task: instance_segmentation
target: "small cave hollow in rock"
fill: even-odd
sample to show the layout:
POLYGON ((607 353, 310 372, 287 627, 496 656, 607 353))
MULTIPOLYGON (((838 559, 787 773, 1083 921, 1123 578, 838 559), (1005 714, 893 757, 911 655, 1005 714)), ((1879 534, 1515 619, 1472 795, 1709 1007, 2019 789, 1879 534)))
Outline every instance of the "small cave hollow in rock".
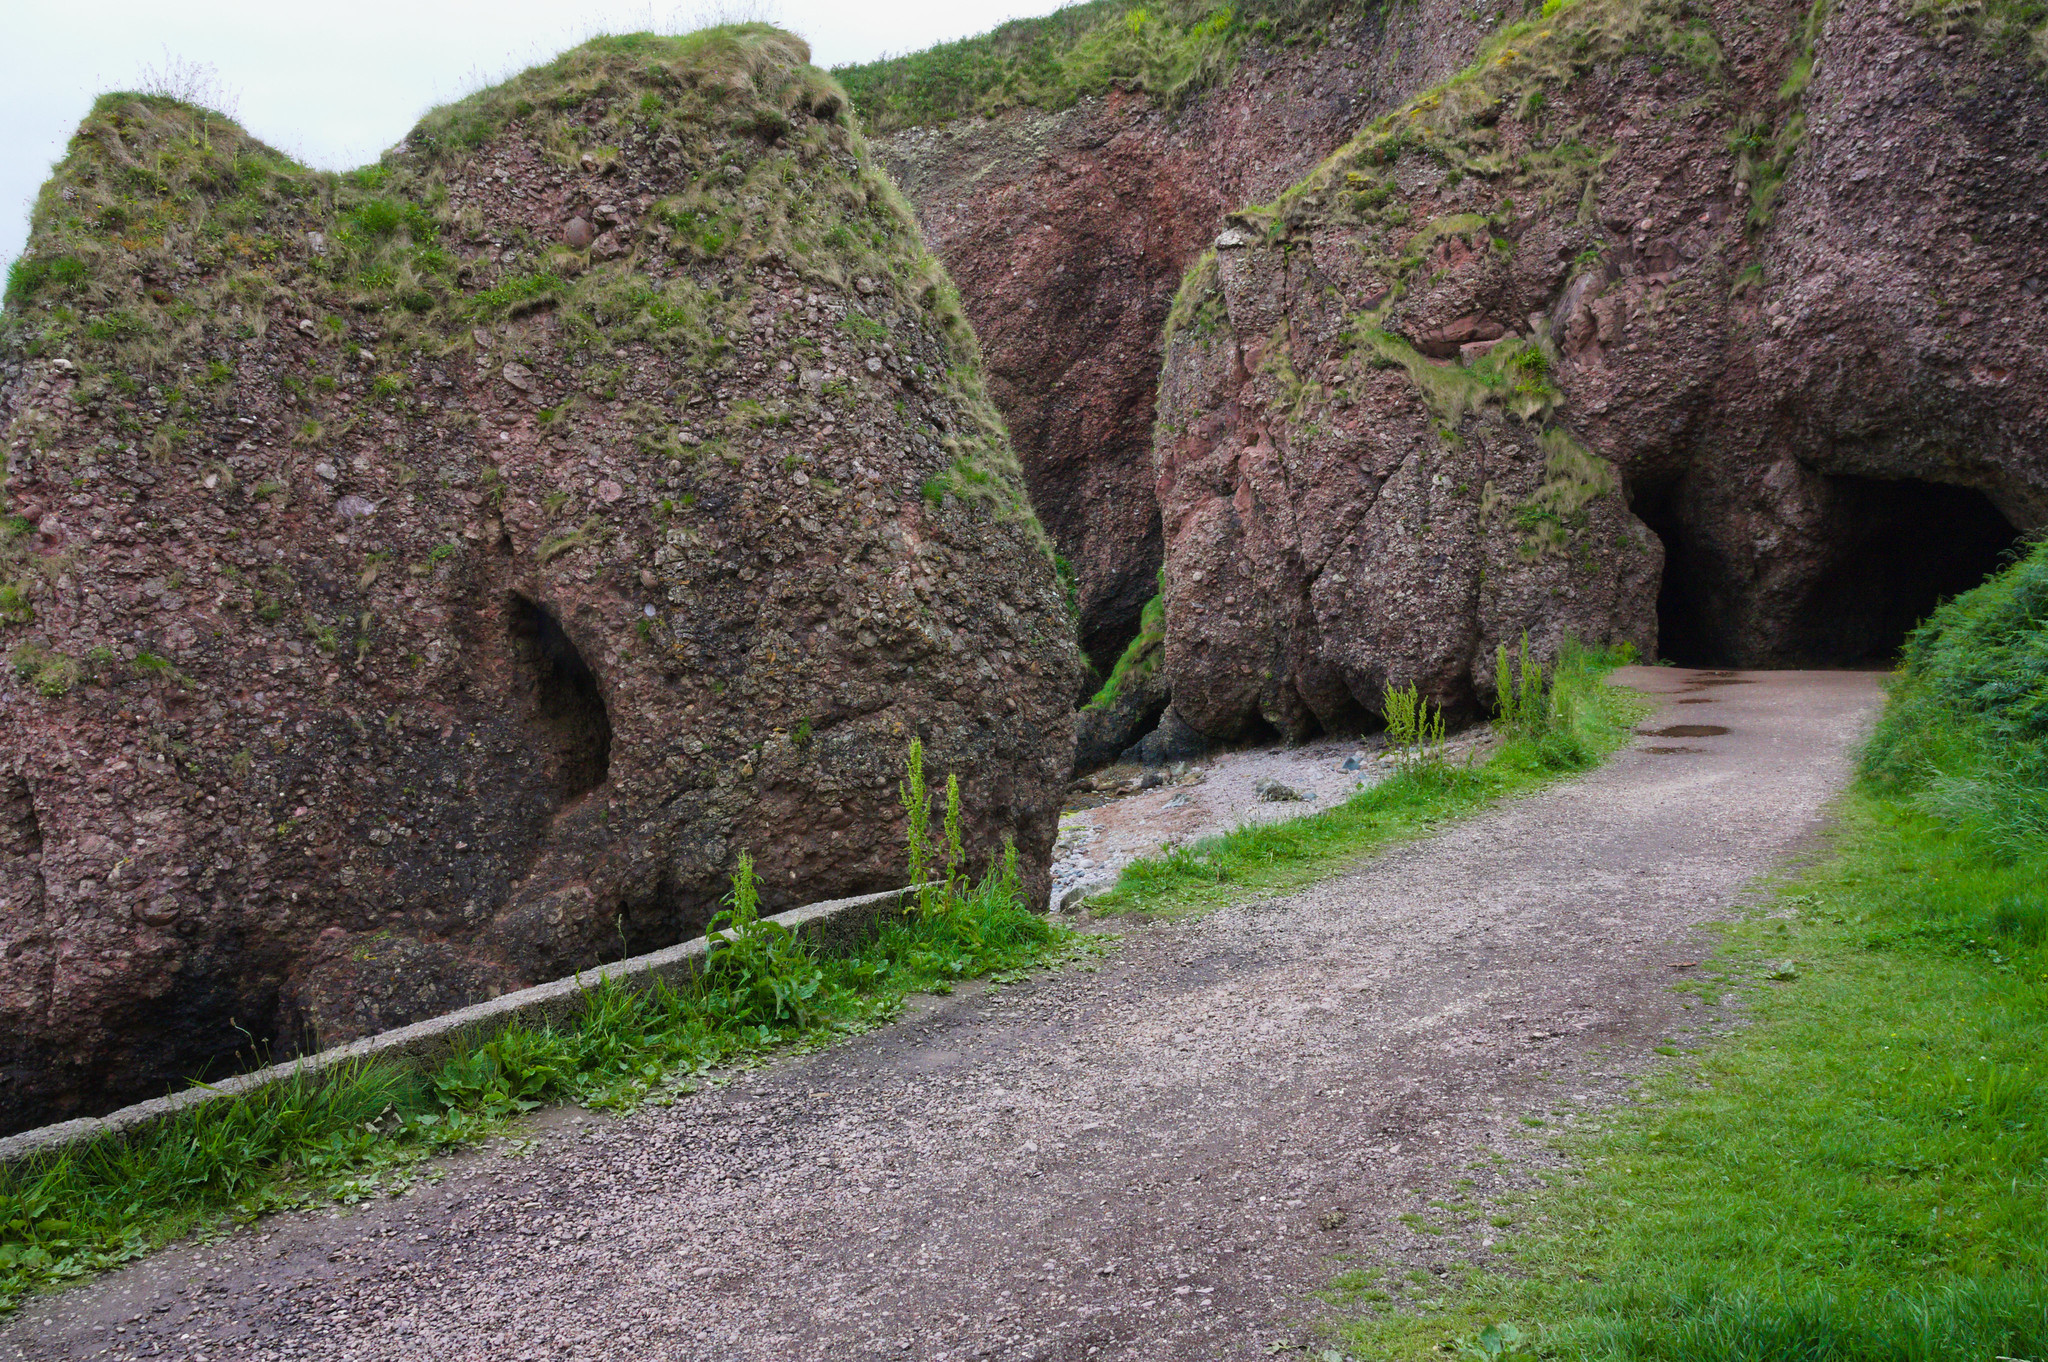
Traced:
POLYGON ((516 593, 508 600, 507 623, 514 647, 531 680, 534 719, 552 747, 559 798, 567 803, 603 783, 608 776, 612 732, 608 712, 596 675, 554 614, 544 606, 516 593))
POLYGON ((2018 533, 1980 490, 1940 483, 1845 476, 1829 478, 1837 508, 1836 523, 1847 529, 1817 575, 1796 618, 1789 650, 1796 662, 1822 666, 1882 666, 1895 660, 1906 635, 1942 601, 1975 587, 2000 568, 2018 533))

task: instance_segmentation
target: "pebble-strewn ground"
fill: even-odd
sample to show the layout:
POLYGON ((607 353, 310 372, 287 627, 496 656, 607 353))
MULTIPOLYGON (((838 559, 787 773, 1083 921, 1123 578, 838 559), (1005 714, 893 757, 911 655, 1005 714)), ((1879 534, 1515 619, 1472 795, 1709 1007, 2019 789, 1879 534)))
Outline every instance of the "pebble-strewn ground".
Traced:
MULTIPOLYGON (((1174 774, 1120 766, 1098 774, 1095 783, 1154 774, 1166 777, 1164 783, 1136 793, 1121 793, 1112 787, 1108 801, 1085 795, 1061 817, 1052 871, 1054 906, 1074 888, 1109 884, 1129 861, 1249 823, 1280 821, 1338 805, 1361 785, 1376 783, 1392 771, 1381 758, 1380 741, 1330 737, 1293 747, 1271 746, 1224 752, 1173 768, 1174 774), (1262 794, 1273 782, 1302 797, 1296 801, 1262 794)), ((1460 736, 1452 759, 1463 761, 1477 734, 1460 736)))
POLYGON ((1430 1292, 1437 1275, 1494 1251, 1494 1200, 1555 1163, 1548 1127, 1595 1120, 1651 1062, 1651 1046, 1724 1020, 1669 986, 1711 943, 1697 925, 1732 911, 1755 880, 1813 834, 1880 693, 1872 674, 1761 672, 1729 677, 1640 668, 1624 678, 1695 703, 1645 724, 1712 723, 1727 734, 1650 740, 1601 768, 1286 898, 1133 929, 1103 965, 931 1001, 884 1031, 754 1073, 715 1093, 616 1120, 556 1111, 535 1122, 531 1147, 489 1149, 450 1162, 445 1181, 353 1212, 285 1215, 211 1245, 182 1247, 25 1309, 0 1329, 0 1357, 428 1359, 1197 1359, 1263 1357, 1269 1344, 1312 1338, 1317 1290, 1340 1268, 1379 1266, 1404 1295, 1430 1292))

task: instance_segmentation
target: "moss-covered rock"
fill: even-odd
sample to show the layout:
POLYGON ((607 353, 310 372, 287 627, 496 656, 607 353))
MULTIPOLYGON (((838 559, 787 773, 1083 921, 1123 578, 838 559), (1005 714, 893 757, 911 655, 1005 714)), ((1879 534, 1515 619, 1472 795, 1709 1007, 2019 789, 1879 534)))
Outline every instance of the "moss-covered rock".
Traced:
POLYGON ((0 694, 13 833, 0 842, 0 1126, 111 1104, 261 1040, 283 1049, 343 1037, 691 934, 714 908, 736 854, 751 850, 771 906, 854 893, 901 879, 897 768, 913 734, 937 771, 959 773, 976 856, 1012 837, 1042 883, 1069 758, 1076 661, 1061 591, 951 287, 865 143, 839 88, 789 35, 756 24, 672 38, 605 38, 431 115, 376 165, 338 176, 301 168, 210 111, 139 95, 100 99, 38 201, 29 250, 8 281, 0 412, 9 463, 0 544, 0 694))

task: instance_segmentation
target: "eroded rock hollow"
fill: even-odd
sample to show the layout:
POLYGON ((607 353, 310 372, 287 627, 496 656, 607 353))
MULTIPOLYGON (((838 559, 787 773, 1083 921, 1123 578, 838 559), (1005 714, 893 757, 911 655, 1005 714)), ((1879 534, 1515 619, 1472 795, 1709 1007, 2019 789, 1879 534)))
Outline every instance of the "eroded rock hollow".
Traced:
POLYGON ((158 98, 109 95, 94 108, 37 206, 29 255, 13 277, 0 401, 7 452, 0 799, 0 1130, 112 1106, 265 1045, 280 1052, 358 1035, 695 933, 717 905, 739 851, 752 851, 770 908, 893 885, 903 877, 897 782, 908 740, 922 736, 933 771, 961 776, 971 855, 987 859, 1012 837, 1040 894, 1070 755, 1077 656, 1063 596, 946 278, 827 78, 795 38, 752 25, 673 39, 605 39, 432 115, 377 166, 339 177, 305 171, 209 112, 158 98))

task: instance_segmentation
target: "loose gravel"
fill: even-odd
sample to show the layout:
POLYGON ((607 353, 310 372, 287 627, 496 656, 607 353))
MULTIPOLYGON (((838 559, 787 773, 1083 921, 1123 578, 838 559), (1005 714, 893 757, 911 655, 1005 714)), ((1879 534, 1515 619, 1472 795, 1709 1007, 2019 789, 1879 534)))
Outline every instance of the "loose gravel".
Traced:
POLYGON ((1427 1296, 1454 1266, 1486 1263, 1499 1249, 1492 1208, 1560 1161, 1548 1135, 1601 1118, 1657 1060, 1652 1047, 1728 1024, 1728 1015, 1671 986, 1713 944, 1700 925, 1735 911, 1759 880, 1814 836, 1880 695, 1872 674, 1705 673, 1640 668, 1622 681, 1710 706, 1678 712, 1730 730, 1660 752, 1646 739, 1603 767, 1286 897, 1133 928, 1103 963, 926 1001, 882 1031, 743 1075, 725 1087, 620 1119, 547 1111, 515 1140, 444 1161, 439 1180, 353 1210, 281 1215, 212 1243, 180 1245, 100 1280, 30 1303, 0 1329, 0 1358, 502 1359, 1237 1359, 1310 1339, 1326 1307, 1313 1295, 1336 1271, 1375 1266, 1398 1295, 1427 1296))

